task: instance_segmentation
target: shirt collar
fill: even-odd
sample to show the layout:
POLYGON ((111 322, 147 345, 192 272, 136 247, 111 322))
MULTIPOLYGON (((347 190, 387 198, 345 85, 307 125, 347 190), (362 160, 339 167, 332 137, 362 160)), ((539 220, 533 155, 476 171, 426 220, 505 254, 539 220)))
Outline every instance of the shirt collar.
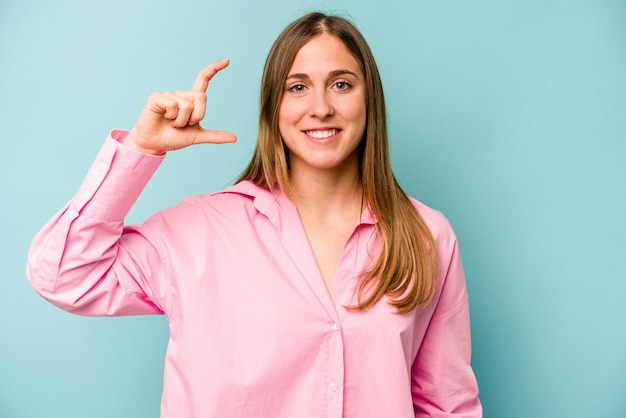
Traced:
POLYGON ((369 224, 374 225, 378 223, 378 221, 377 217, 371 208, 372 207, 368 205, 364 210, 361 216, 360 220, 360 224, 369 224))
MULTIPOLYGON (((251 197, 253 199, 255 208, 262 214, 267 217, 277 226, 279 222, 281 204, 290 204, 291 202, 284 195, 280 189, 276 189, 272 191, 257 185, 248 180, 244 180, 228 188, 212 194, 229 193, 234 193, 251 197)), ((361 225, 365 224, 376 225, 378 221, 377 217, 369 205, 363 211, 359 224, 361 225)))

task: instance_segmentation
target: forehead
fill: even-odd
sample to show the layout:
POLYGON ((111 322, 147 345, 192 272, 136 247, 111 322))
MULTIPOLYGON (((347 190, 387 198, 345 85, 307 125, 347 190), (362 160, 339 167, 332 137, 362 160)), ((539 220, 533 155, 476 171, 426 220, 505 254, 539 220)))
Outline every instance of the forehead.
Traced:
POLYGON ((360 73, 361 66, 354 56, 341 40, 335 36, 327 33, 323 33, 314 37, 304 44, 298 52, 290 69, 290 73, 303 73, 310 74, 318 72, 328 72, 340 69, 350 70, 355 73, 360 73))

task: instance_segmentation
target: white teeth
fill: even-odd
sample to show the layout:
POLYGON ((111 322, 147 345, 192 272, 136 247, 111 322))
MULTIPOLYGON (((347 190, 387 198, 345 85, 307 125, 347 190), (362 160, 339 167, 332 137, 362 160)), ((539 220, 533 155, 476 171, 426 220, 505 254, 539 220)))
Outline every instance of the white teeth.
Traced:
POLYGON ((337 134, 338 130, 336 129, 332 129, 328 130, 322 130, 306 131, 306 134, 316 139, 323 139, 328 138, 337 134))

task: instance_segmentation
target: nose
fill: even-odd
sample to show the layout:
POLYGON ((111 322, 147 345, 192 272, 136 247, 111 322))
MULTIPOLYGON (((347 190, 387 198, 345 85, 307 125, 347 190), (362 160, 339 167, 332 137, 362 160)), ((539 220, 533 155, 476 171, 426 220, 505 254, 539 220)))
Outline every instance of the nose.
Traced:
POLYGON ((324 89, 313 94, 312 93, 311 115, 320 119, 324 119, 334 114, 334 109, 333 107, 327 91, 324 89))

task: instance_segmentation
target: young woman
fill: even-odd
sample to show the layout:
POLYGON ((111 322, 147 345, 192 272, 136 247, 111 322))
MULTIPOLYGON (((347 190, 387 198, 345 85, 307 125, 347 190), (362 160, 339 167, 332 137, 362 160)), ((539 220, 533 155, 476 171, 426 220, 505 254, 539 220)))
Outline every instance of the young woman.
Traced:
POLYGON ((481 417, 477 385, 470 363, 470 337, 467 293, 456 238, 446 218, 404 194, 390 168, 383 89, 373 56, 358 30, 343 18, 314 13, 304 16, 287 27, 274 43, 266 62, 262 81, 259 138, 252 160, 235 185, 220 192, 191 197, 137 225, 124 226, 123 219, 167 152, 198 143, 220 143, 236 141, 232 133, 206 130, 199 125, 204 116, 208 82, 229 63, 219 60, 201 71, 190 91, 152 95, 131 132, 112 131, 76 196, 34 238, 26 273, 35 289, 58 307, 83 315, 167 314, 171 332, 165 367, 162 417, 481 417))

